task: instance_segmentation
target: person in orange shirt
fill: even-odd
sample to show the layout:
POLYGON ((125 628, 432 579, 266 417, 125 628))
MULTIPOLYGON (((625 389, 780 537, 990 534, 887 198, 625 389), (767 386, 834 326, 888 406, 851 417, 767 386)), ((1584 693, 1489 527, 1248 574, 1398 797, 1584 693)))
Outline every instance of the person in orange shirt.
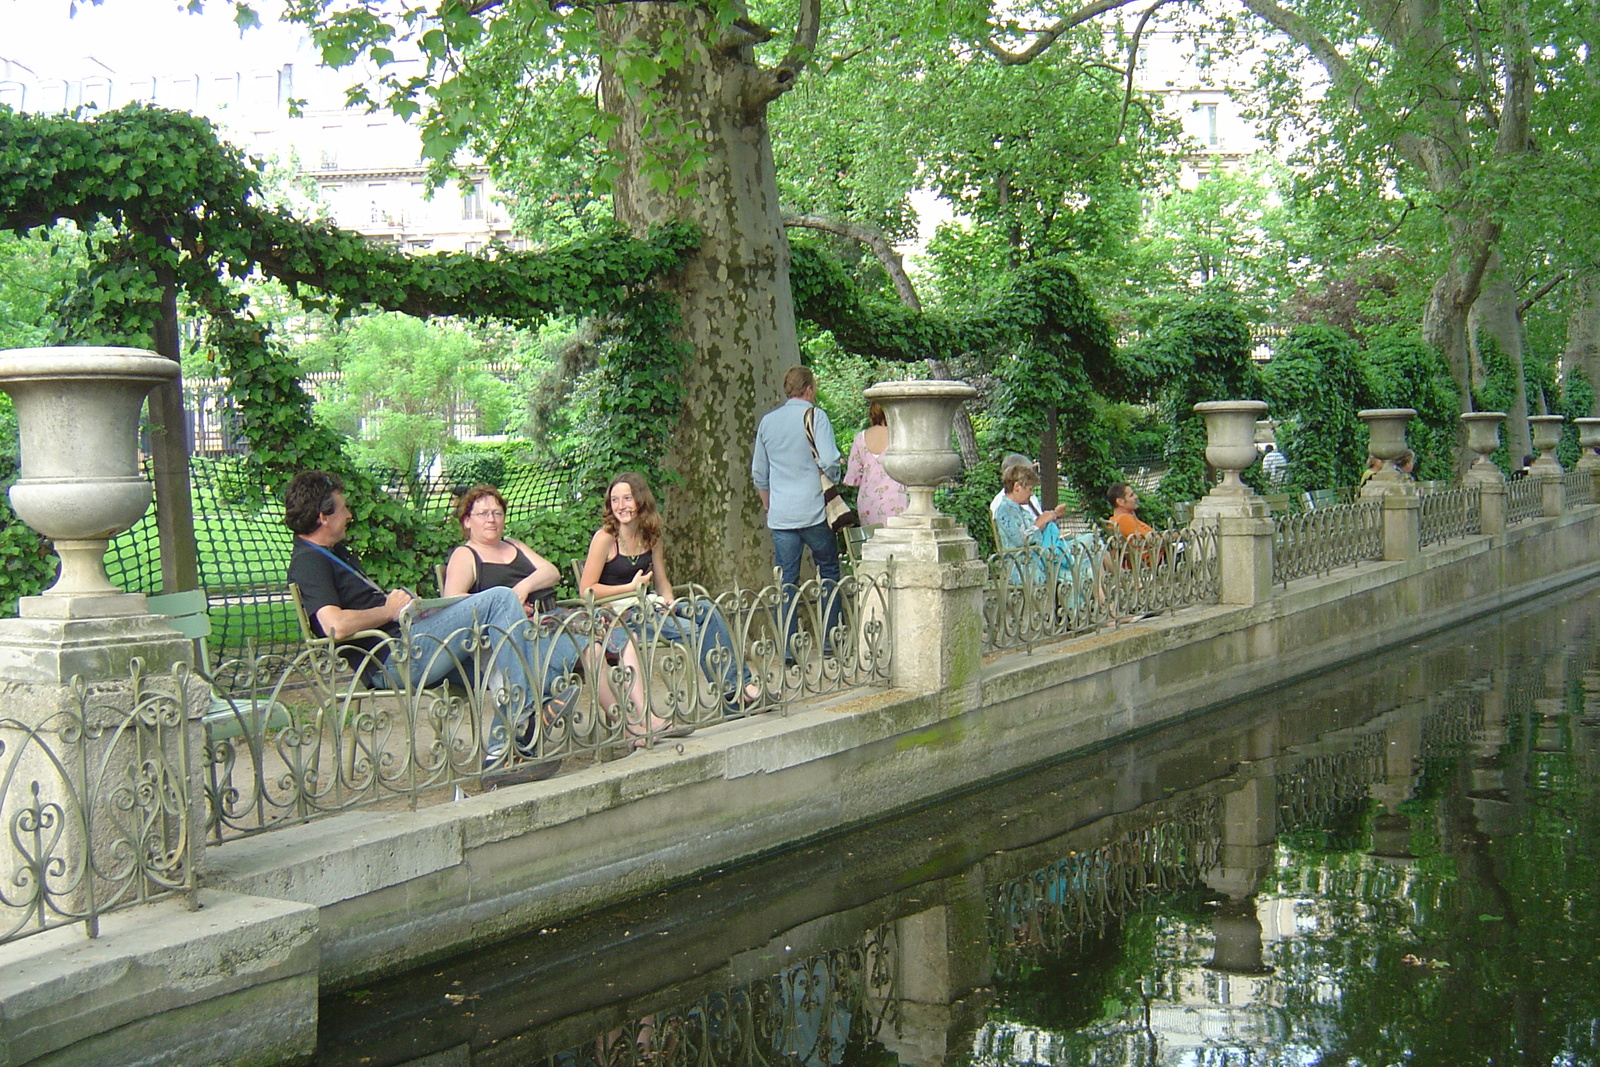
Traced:
POLYGON ((1153 527, 1139 519, 1135 513, 1139 502, 1138 494, 1132 486, 1124 481, 1110 486, 1106 493, 1106 498, 1113 508, 1113 512, 1108 521, 1113 530, 1128 539, 1153 532, 1153 527))

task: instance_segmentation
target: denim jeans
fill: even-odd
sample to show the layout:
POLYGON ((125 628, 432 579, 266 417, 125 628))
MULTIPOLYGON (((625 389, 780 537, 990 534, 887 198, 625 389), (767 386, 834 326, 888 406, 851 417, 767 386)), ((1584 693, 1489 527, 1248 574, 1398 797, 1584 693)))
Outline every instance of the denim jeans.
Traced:
POLYGON ((500 673, 501 682, 512 695, 512 707, 505 710, 519 719, 540 702, 560 676, 572 674, 580 654, 580 642, 569 633, 540 637, 514 592, 503 586, 476 593, 409 626, 409 640, 392 652, 382 668, 382 680, 396 687, 432 685, 454 672, 465 681, 483 668, 500 673), (473 647, 473 626, 480 626, 489 646, 485 650, 473 647), (529 683, 536 676, 541 682, 536 690, 529 683))
POLYGON ((792 639, 796 628, 798 580, 803 550, 809 549, 822 586, 821 592, 825 602, 824 633, 818 637, 825 650, 830 649, 832 633, 838 621, 839 609, 837 589, 841 574, 836 534, 825 522, 797 529, 772 529, 775 565, 779 568, 783 585, 783 613, 782 628, 785 635, 785 657, 793 657, 792 639))
POLYGON ((684 647, 695 654, 704 676, 722 696, 736 700, 740 688, 753 682, 753 675, 733 639, 725 617, 718 606, 708 598, 680 598, 669 613, 657 610, 647 612, 637 607, 630 608, 622 614, 617 625, 608 636, 607 652, 619 654, 630 639, 648 643, 660 638, 684 647))

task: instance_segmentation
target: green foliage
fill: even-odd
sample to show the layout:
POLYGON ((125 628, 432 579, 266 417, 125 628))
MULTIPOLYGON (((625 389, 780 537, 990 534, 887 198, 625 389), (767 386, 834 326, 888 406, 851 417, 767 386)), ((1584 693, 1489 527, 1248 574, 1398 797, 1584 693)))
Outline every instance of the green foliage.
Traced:
POLYGON ((984 459, 964 472, 959 482, 937 490, 935 503, 938 509, 963 524, 979 546, 979 558, 986 558, 997 550, 989 505, 1001 487, 1001 475, 999 459, 984 459))
POLYGON ((1355 486, 1365 465, 1367 433, 1356 411, 1372 406, 1367 378, 1358 346, 1345 333, 1329 326, 1297 326, 1279 344, 1262 377, 1273 415, 1284 420, 1277 437, 1288 463, 1289 484, 1303 490, 1355 486))
POLYGON ((1170 466, 1160 485, 1161 496, 1169 501, 1193 500, 1209 491, 1211 483, 1204 457, 1205 435, 1203 419, 1192 411, 1196 403, 1218 400, 1257 399, 1261 391, 1255 366, 1250 358, 1251 338, 1248 323, 1236 302, 1226 293, 1214 290, 1204 294, 1203 298, 1168 314, 1154 331, 1133 348, 1124 362, 1130 387, 1152 396, 1171 430, 1167 450, 1170 466))
POLYGON ((360 440, 355 457, 415 476, 420 462, 442 452, 453 437, 455 397, 469 394, 477 404, 480 420, 496 431, 503 426, 511 405, 510 388, 482 368, 477 340, 459 325, 424 321, 392 312, 356 319, 346 337, 343 384, 344 398, 329 406, 329 416, 360 440))
POLYGON ((18 597, 39 594, 55 576, 54 558, 49 554, 47 542, 19 520, 11 508, 6 491, 18 476, 20 459, 17 421, 9 397, 0 392, 0 616, 10 616, 16 613, 18 597))
POLYGON ((231 388, 263 496, 277 492, 293 471, 314 466, 345 476, 355 520, 349 540, 381 583, 418 585, 457 536, 421 521, 346 455, 341 437, 313 416, 311 401, 298 382, 298 367, 250 308, 250 298, 225 283, 258 272, 281 280, 293 296, 341 313, 366 305, 413 315, 534 322, 553 314, 607 315, 613 338, 602 366, 620 391, 599 413, 607 440, 593 455, 598 472, 633 466, 659 478, 658 464, 682 403, 676 305, 649 286, 651 279, 680 262, 699 239, 691 226, 666 227, 647 240, 635 240, 614 229, 541 253, 502 252, 494 261, 456 253, 414 257, 369 244, 358 235, 299 220, 262 202, 259 169, 220 144, 209 122, 191 115, 132 105, 82 122, 62 115, 22 115, 0 107, 0 229, 21 233, 65 219, 85 228, 106 222, 113 231, 97 243, 51 339, 148 344, 168 284, 210 317, 205 338, 231 388))
MULTIPOLYGON (((585 559, 593 533, 599 528, 601 520, 599 504, 592 507, 577 505, 560 508, 544 508, 530 512, 515 525, 511 535, 520 539, 556 565, 562 576, 558 591, 560 596, 577 596, 570 561, 585 559)), ((597 492, 593 500, 600 500, 597 492)))

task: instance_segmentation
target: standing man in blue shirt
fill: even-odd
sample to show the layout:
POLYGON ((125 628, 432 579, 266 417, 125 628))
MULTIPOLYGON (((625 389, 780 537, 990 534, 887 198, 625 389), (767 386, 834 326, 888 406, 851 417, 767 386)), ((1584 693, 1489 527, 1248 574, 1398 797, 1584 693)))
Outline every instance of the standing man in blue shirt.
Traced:
POLYGON ((795 597, 803 549, 809 549, 821 582, 826 608, 823 641, 825 651, 831 646, 838 613, 836 590, 840 575, 837 537, 825 520, 823 494, 818 474, 821 470, 837 483, 840 476, 840 455, 830 420, 815 404, 816 382, 813 373, 803 366, 790 367, 784 377, 785 404, 764 416, 758 427, 752 457, 752 478, 767 513, 767 524, 773 540, 775 565, 781 570, 785 602, 786 657, 793 659, 793 647, 786 647, 795 627, 795 597), (815 453, 806 431, 808 415, 815 443, 815 453))

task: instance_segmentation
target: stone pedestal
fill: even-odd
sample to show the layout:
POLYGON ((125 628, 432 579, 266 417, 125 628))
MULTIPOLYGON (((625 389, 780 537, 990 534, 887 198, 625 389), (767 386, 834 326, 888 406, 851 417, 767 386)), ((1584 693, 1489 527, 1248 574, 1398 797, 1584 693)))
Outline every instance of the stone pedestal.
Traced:
POLYGON ((1256 460, 1253 439, 1256 421, 1268 406, 1259 400, 1209 402, 1198 404, 1193 409, 1204 417, 1208 436, 1206 460, 1222 473, 1222 480, 1194 505, 1193 522, 1212 524, 1217 529, 1221 604, 1249 605, 1261 602, 1271 597, 1274 525, 1267 502, 1239 478, 1239 473, 1256 460))
POLYGON ((891 649, 891 685, 920 692, 943 691, 956 707, 969 706, 975 695, 981 661, 985 564, 978 557, 978 547, 965 528, 947 516, 936 514, 893 516, 863 544, 859 571, 884 584, 888 591, 891 649))
MULTIPOLYGON (((173 677, 173 666, 192 663, 192 642, 162 621, 149 615, 77 618, 0 619, 0 815, 7 841, 0 849, 0 878, 46 896, 47 910, 87 916, 111 899, 129 899, 127 877, 138 878, 137 862, 160 867, 162 882, 195 885, 204 824, 202 717, 209 705, 209 686, 191 673, 173 677), (44 832, 24 831, 43 822, 44 832)), ((22 917, 16 909, 0 909, 0 927, 22 917)), ((48 598, 70 608, 77 597, 48 598)))
POLYGON ((1540 472, 1537 460, 1534 468, 1530 473, 1529 477, 1537 477, 1541 479, 1542 499, 1543 504, 1542 513, 1545 517, 1554 517, 1563 514, 1565 504, 1562 477, 1563 473, 1557 462, 1554 471, 1547 469, 1540 472))

